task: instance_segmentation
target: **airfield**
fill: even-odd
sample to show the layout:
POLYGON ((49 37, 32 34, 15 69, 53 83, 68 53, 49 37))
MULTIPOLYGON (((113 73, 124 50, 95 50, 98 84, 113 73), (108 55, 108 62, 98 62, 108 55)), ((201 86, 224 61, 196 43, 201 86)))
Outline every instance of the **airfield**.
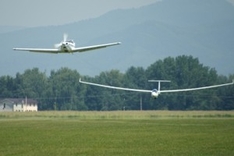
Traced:
POLYGON ((76 111, 43 111, 39 112, 6 112, 0 113, 0 122, 1 126, 0 131, 0 155, 78 155, 161 155, 234 155, 234 111, 99 111, 101 112, 93 111, 82 112, 76 111))

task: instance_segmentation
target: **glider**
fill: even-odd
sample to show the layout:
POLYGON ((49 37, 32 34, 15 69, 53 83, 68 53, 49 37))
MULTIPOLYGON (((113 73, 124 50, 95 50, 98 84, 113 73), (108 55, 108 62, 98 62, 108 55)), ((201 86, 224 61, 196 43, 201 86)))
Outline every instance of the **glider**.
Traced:
POLYGON ((158 82, 158 89, 149 90, 139 89, 135 89, 120 87, 118 87, 106 85, 94 83, 83 81, 82 81, 80 77, 79 82, 81 83, 89 85, 97 86, 107 88, 120 90, 131 91, 138 92, 142 92, 151 93, 151 95, 153 98, 157 98, 160 94, 161 93, 179 92, 184 92, 189 91, 200 90, 214 88, 225 86, 232 85, 234 84, 234 80, 230 83, 226 83, 217 85, 207 86, 195 88, 180 89, 170 90, 160 90, 161 81, 162 82, 172 82, 168 80, 147 80, 150 82, 158 82))
POLYGON ((69 53, 80 52, 84 52, 97 49, 105 48, 107 47, 121 44, 121 42, 117 42, 104 44, 95 45, 82 47, 75 47, 75 42, 72 40, 67 40, 67 34, 64 34, 64 36, 63 41, 58 44, 55 44, 54 47, 56 48, 52 49, 34 48, 13 48, 13 50, 22 51, 36 52, 45 53, 51 53, 55 54, 62 53, 69 53))

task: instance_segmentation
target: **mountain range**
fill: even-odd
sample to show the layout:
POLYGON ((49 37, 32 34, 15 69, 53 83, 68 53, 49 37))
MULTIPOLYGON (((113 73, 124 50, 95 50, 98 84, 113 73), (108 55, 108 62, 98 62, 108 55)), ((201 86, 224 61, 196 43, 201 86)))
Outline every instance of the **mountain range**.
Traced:
POLYGON ((151 64, 158 60, 169 56, 174 57, 180 55, 191 55, 198 58, 203 65, 216 69, 219 74, 227 75, 234 73, 234 43, 234 6, 230 3, 224 0, 163 0, 153 4, 139 8, 113 10, 99 17, 62 25, 27 28, 10 27, 0 31, 0 44, 1 48, 0 53, 0 75, 14 75, 18 72, 22 73, 24 70, 36 67, 49 74, 50 70, 56 70, 62 67, 67 67, 71 69, 76 69, 80 74, 92 76, 97 75, 103 71, 108 71, 112 69, 117 69, 123 72, 132 66, 138 66, 146 68, 151 64), (71 39, 75 41, 77 46, 84 46, 119 41, 123 43, 121 45, 93 51, 83 53, 65 54, 50 54, 13 51, 12 48, 20 47, 41 48, 51 48, 63 39, 63 33, 67 33, 71 39))

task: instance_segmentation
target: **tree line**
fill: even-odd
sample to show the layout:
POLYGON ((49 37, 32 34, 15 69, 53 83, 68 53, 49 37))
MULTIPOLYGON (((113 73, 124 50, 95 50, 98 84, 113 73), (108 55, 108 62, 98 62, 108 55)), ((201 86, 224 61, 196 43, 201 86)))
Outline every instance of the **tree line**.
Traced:
POLYGON ((170 57, 155 62, 145 69, 141 67, 130 67, 124 74, 118 70, 113 70, 102 72, 98 75, 94 77, 86 76, 82 76, 78 71, 67 68, 66 67, 51 71, 48 77, 45 72, 41 72, 38 68, 28 69, 21 74, 17 73, 15 77, 7 76, 0 76, 0 98, 21 98, 25 97, 34 99, 38 101, 39 110, 118 110, 137 110, 141 109, 146 110, 234 110, 234 85, 220 88, 198 91, 174 93, 169 93, 161 94, 157 100, 151 98, 150 94, 116 90, 81 84, 79 82, 79 78, 88 81, 109 85, 140 89, 152 89, 157 88, 157 83, 148 83, 148 79, 162 79, 171 80, 171 83, 161 83, 161 90, 168 89, 191 88, 230 82, 234 79, 234 74, 228 76, 218 75, 216 69, 205 66, 199 62, 198 58, 183 55, 174 58, 170 57))

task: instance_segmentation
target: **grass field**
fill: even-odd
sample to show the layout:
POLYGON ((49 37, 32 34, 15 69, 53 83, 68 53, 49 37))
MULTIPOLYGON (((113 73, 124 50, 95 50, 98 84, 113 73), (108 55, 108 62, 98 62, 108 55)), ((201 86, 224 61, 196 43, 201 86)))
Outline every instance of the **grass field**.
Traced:
POLYGON ((0 113, 0 156, 9 155, 88 155, 163 155, 205 155, 234 155, 234 112, 232 111, 149 111, 124 111, 94 112, 80 112, 76 111, 56 112, 20 112, 0 113))

